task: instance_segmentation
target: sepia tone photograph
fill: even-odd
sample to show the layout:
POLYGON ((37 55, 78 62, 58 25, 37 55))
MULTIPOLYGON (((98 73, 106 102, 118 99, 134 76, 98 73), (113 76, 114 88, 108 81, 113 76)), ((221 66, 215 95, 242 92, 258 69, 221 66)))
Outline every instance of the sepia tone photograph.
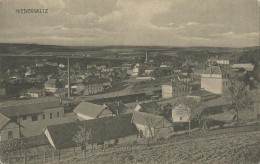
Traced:
POLYGON ((0 0, 0 164, 136 164, 173 164, 177 163, 190 164, 260 164, 260 44, 260 0, 0 0))

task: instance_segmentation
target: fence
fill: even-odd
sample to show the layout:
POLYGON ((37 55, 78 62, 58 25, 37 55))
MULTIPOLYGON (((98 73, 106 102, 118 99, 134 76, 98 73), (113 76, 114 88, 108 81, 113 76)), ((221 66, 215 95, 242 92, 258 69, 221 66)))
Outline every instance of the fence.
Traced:
MULTIPOLYGON (((63 150, 61 151, 57 150, 53 150, 51 146, 43 146, 45 147, 40 147, 28 149, 25 151, 19 151, 8 154, 2 157, 2 163, 18 164, 19 163, 29 164, 34 163, 56 163, 63 162, 60 160, 70 157, 83 157, 83 152, 80 150, 63 150)), ((103 147, 103 148, 87 150, 85 158, 89 156, 96 155, 101 155, 107 153, 119 153, 123 151, 127 151, 131 152, 134 151, 138 151, 146 149, 150 149, 150 146, 160 145, 167 144, 171 144, 175 142, 180 141, 186 137, 194 137, 203 136, 207 134, 205 133, 201 134, 201 131, 196 130, 194 128, 194 132, 197 131, 199 133, 195 133, 191 136, 188 135, 184 136, 184 134, 187 134, 187 131, 179 133, 174 133, 176 134, 169 138, 173 139, 161 139, 151 143, 147 144, 147 140, 143 140, 130 145, 131 144, 123 144, 117 145, 110 147, 103 147)), ((232 125, 222 129, 219 129, 222 131, 215 131, 215 129, 210 130, 213 131, 209 135, 217 136, 219 134, 230 134, 234 132, 246 132, 259 130, 257 127, 257 122, 253 122, 250 124, 241 126, 234 129, 232 125)))
MULTIPOLYGON (((60 151, 51 149, 53 150, 45 150, 42 152, 35 152, 29 151, 31 152, 23 151, 19 151, 15 152, 5 155, 2 159, 2 163, 15 164, 22 163, 26 164, 41 163, 58 163, 63 159, 70 157, 76 157, 74 156, 80 157, 84 157, 83 152, 82 150, 71 150, 73 151, 64 150, 60 151)), ((130 145, 128 144, 117 145, 110 147, 103 147, 103 148, 87 150, 86 153, 85 157, 87 158, 87 156, 92 155, 101 155, 107 153, 115 153, 123 151, 133 151, 148 148, 147 142, 146 144, 144 139, 143 142, 130 145)), ((152 143, 150 143, 149 146, 159 144, 166 144, 170 142, 167 140, 162 140, 152 143)))

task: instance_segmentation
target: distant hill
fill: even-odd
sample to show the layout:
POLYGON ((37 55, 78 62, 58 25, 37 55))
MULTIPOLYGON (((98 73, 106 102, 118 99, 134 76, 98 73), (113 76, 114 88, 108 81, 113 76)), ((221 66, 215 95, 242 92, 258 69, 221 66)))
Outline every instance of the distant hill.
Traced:
POLYGON ((201 53, 205 54, 205 52, 213 54, 215 53, 238 52, 249 51, 253 51, 258 50, 258 47, 235 48, 217 47, 176 47, 154 46, 68 46, 46 45, 32 44, 4 43, 0 43, 0 56, 11 56, 9 55, 18 56, 60 56, 73 55, 88 56, 86 55, 93 56, 98 56, 103 57, 101 56, 116 55, 144 55, 146 50, 150 54, 155 54, 159 55, 161 54, 170 55, 170 56, 180 52, 188 52, 201 53))

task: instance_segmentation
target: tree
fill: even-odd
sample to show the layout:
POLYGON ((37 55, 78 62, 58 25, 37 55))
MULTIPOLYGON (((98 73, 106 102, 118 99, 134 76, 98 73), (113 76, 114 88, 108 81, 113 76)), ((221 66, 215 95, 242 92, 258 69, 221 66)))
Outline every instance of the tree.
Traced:
POLYGON ((91 129, 88 129, 84 123, 84 126, 79 126, 79 129, 75 135, 74 135, 72 139, 77 145, 82 147, 83 150, 83 154, 85 157, 86 153, 86 147, 89 142, 91 139, 91 129))
POLYGON ((156 128, 157 126, 156 117, 155 119, 156 115, 155 114, 155 117, 144 117, 145 121, 147 126, 144 133, 145 133, 144 136, 146 140, 148 145, 152 142, 156 140, 159 134, 160 130, 161 129, 156 128))
POLYGON ((23 140, 19 139, 15 139, 11 138, 7 140, 0 143, 0 156, 2 157, 7 156, 11 153, 15 151, 20 151, 24 149, 24 145, 23 140))
POLYGON ((228 109, 232 109, 234 114, 235 113, 236 113, 234 119, 236 119, 237 124, 239 120, 239 111, 244 109, 248 107, 252 102, 251 98, 248 96, 248 92, 245 84, 242 82, 236 80, 232 80, 231 83, 231 84, 228 88, 224 93, 224 98, 228 105, 228 109))

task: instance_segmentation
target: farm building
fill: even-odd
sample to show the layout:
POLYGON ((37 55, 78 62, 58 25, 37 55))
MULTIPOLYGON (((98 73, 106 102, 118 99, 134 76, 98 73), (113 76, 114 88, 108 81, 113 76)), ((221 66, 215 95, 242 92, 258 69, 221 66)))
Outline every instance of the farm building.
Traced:
POLYGON ((125 113, 127 109, 125 105, 119 102, 118 103, 110 102, 108 103, 106 103, 102 106, 105 108, 111 111, 113 115, 120 115, 125 113))
POLYGON ((162 137, 166 137, 172 134, 173 130, 173 124, 165 118, 162 116, 147 113, 139 112, 135 112, 137 111, 133 112, 133 122, 136 126, 139 132, 140 138, 154 137, 158 138, 162 137))
POLYGON ((202 110, 200 106, 200 103, 190 98, 185 98, 187 99, 184 99, 174 107, 172 109, 172 121, 175 122, 182 122, 180 123, 188 122, 192 121, 197 115, 199 115, 202 110))
POLYGON ((101 105, 99 105, 87 102, 81 102, 74 110, 74 111, 77 115, 80 120, 87 120, 99 118, 106 117, 114 116, 114 114, 107 108, 101 105))
POLYGON ((44 132, 50 143, 54 148, 59 150, 64 149, 68 150, 69 149, 78 149, 82 148, 78 146, 73 140, 73 136, 80 130, 80 126, 90 130, 91 132, 91 137, 88 144, 86 148, 89 149, 95 149, 101 146, 129 143, 133 143, 134 141, 138 140, 138 131, 136 127, 132 122, 132 118, 133 114, 129 114, 112 117, 108 117, 97 119, 87 120, 68 123, 50 126, 47 126, 44 132))
POLYGON ((172 80, 172 81, 166 84, 162 85, 162 98, 166 98, 177 97, 181 96, 186 95, 191 92, 192 87, 188 84, 184 82, 182 82, 178 80, 172 80))
POLYGON ((139 112, 143 112, 153 114, 159 115, 162 114, 161 106, 158 103, 154 102, 146 102, 138 104, 137 105, 134 110, 139 112))

